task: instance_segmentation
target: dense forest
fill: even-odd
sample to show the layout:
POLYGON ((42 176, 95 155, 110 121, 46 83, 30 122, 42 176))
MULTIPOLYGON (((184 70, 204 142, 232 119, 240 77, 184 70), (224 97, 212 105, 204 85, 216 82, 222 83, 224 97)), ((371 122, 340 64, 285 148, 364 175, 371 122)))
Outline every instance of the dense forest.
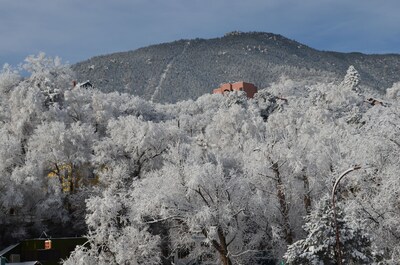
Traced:
POLYGON ((39 55, 26 58, 24 69, 31 74, 24 76, 8 65, 3 67, 0 78, 0 247, 22 239, 39 236, 43 231, 52 236, 86 235, 88 243, 77 248, 64 264, 250 264, 336 264, 339 253, 343 264, 397 264, 400 259, 400 160, 400 82, 380 89, 387 92, 379 95, 363 86, 363 77, 350 64, 340 83, 319 77, 304 81, 281 78, 248 100, 243 91, 220 95, 206 94, 195 100, 180 101, 174 104, 160 104, 119 92, 104 93, 96 88, 72 87, 75 73, 58 59, 39 55), (336 188, 336 208, 331 203, 332 188, 337 178, 348 170, 347 174, 336 188), (339 231, 339 249, 335 247, 336 226, 339 231))

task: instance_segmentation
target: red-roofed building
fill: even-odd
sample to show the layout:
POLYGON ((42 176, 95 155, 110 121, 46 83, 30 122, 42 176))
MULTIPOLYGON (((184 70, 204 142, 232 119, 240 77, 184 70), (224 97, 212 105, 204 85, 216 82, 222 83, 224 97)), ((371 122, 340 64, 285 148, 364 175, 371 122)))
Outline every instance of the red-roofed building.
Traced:
POLYGON ((227 92, 236 91, 242 91, 246 92, 248 98, 253 98, 255 93, 257 93, 257 88, 254 84, 241 81, 239 82, 231 83, 227 83, 223 84, 218 88, 213 90, 213 94, 223 94, 227 92))

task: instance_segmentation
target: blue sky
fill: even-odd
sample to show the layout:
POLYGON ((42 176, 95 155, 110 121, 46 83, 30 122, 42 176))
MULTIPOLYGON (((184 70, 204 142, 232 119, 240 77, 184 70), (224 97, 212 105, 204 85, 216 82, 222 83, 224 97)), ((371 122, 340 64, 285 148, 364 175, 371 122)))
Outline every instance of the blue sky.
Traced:
POLYGON ((42 51, 51 56, 60 56, 64 62, 74 63, 98 55, 131 50, 152 44, 190 38, 210 38, 222 36, 226 33, 234 30, 245 31, 262 31, 280 34, 318 49, 348 52, 353 51, 368 53, 400 53, 400 0, 213 0, 0 0, 0 66, 7 62, 13 65, 20 63, 27 56, 42 51))

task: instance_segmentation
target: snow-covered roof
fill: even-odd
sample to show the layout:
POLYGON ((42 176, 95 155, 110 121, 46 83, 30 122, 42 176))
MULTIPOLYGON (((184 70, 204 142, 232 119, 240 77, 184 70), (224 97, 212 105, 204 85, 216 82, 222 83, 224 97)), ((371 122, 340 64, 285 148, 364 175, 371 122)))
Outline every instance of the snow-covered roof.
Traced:
POLYGON ((10 251, 19 245, 19 242, 18 244, 12 245, 0 251, 0 256, 3 256, 10 251))
POLYGON ((77 83, 75 86, 75 87, 82 88, 93 87, 92 83, 88 80, 86 81, 81 83, 77 83))
POLYGON ((43 264, 38 261, 25 261, 23 262, 19 262, 7 263, 5 264, 20 265, 39 265, 43 264))

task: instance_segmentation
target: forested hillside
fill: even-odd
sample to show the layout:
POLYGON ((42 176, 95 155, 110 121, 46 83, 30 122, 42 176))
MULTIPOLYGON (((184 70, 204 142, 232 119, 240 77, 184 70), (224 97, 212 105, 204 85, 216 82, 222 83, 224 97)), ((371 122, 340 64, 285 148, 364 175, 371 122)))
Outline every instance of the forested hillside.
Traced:
MULTIPOLYGON (((399 200, 400 181, 398 175, 400 168, 400 83, 391 86, 379 97, 363 90, 363 75, 357 72, 357 67, 350 67, 340 82, 322 83, 318 78, 303 82, 287 79, 281 79, 262 90, 251 100, 239 92, 226 95, 204 95, 195 100, 187 100, 172 104, 161 104, 150 102, 133 95, 116 92, 105 93, 95 88, 71 88, 70 83, 77 76, 58 60, 41 54, 27 58, 24 68, 32 74, 25 78, 6 65, 0 73, 0 244, 4 246, 24 238, 37 237, 44 231, 53 236, 85 234, 90 242, 78 248, 64 264, 188 264, 196 261, 200 264, 277 264, 284 259, 287 264, 336 264, 334 220, 330 196, 334 182, 344 170, 353 169, 341 182, 337 191, 337 216, 343 264, 397 264, 400 259, 399 200)), ((188 83, 186 89, 191 91, 193 83, 188 83)))
POLYGON ((385 89, 400 81, 400 55, 369 55, 358 53, 343 53, 319 51, 297 42, 276 34, 259 32, 249 33, 232 32, 221 38, 184 40, 151 46, 132 51, 95 57, 76 64, 72 67, 80 81, 91 80, 97 88, 104 92, 116 91, 129 93, 154 102, 171 103, 188 99, 196 99, 204 94, 209 93, 223 83, 242 80, 253 83, 262 89, 267 87, 285 77, 295 80, 308 80, 324 82, 339 82, 349 65, 354 65, 361 75, 364 85, 384 93, 385 89))

